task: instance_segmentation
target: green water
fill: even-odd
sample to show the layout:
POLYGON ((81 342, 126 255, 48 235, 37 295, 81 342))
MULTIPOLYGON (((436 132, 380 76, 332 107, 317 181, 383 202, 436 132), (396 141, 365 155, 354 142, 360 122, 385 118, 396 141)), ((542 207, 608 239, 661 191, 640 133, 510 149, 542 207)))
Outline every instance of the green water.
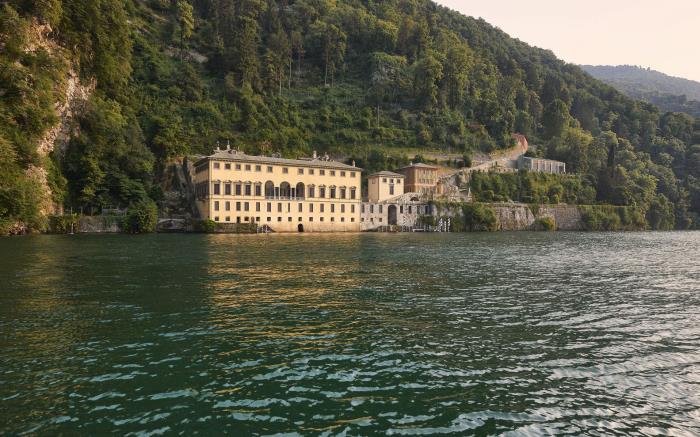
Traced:
POLYGON ((251 434, 297 433, 301 435, 451 434, 700 435, 700 233, 581 234, 577 233, 498 233, 494 234, 435 234, 267 235, 42 236, 0 239, 0 434, 74 435, 251 434))

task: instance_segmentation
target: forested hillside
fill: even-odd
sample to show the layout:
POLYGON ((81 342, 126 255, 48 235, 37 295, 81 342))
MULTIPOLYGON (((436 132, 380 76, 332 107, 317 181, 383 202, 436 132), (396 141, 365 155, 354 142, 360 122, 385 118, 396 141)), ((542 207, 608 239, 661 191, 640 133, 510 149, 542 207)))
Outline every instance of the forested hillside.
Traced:
POLYGON ((647 212, 653 228, 689 227, 700 210, 700 123, 686 114, 661 114, 656 107, 629 98, 548 52, 530 47, 482 21, 466 17, 425 0, 382 1, 326 0, 9 0, 0 8, 0 220, 6 229, 19 220, 34 228, 42 227, 42 200, 50 189, 52 202, 85 210, 153 203, 161 197, 158 180, 167 159, 194 153, 209 153, 216 142, 228 140, 252 153, 310 154, 312 149, 354 159, 369 171, 399 163, 408 150, 442 150, 466 154, 510 146, 514 131, 525 134, 544 156, 566 161, 568 169, 579 174, 594 202, 636 206, 647 212), (76 86, 90 98, 61 112, 76 86), (59 124, 66 135, 51 135, 59 124), (70 79, 72 70, 80 79, 77 85, 70 79))
POLYGON ((633 98, 643 100, 658 106, 662 112, 684 112, 700 118, 700 82, 670 76, 663 73, 646 68, 626 65, 616 66, 599 66, 583 65, 583 69, 596 78, 605 82, 633 98))

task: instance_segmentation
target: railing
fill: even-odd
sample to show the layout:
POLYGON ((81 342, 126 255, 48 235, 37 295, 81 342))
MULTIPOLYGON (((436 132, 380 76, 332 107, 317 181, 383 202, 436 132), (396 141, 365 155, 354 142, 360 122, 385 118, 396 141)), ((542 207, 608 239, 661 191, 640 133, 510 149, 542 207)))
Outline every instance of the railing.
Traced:
POLYGON ((265 199, 270 200, 288 200, 301 201, 307 199, 304 197, 282 196, 271 196, 267 195, 266 194, 265 199))

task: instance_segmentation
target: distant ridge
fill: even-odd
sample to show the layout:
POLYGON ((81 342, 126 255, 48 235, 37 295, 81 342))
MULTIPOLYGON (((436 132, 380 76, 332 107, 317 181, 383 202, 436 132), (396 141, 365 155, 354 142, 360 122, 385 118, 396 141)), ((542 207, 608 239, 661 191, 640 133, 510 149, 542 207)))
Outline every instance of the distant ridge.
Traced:
POLYGON ((581 68, 596 78, 605 82, 631 97, 652 103, 660 107, 663 111, 680 112, 685 112, 700 117, 700 82, 678 77, 671 76, 648 68, 627 65, 613 66, 602 66, 582 65, 581 68))

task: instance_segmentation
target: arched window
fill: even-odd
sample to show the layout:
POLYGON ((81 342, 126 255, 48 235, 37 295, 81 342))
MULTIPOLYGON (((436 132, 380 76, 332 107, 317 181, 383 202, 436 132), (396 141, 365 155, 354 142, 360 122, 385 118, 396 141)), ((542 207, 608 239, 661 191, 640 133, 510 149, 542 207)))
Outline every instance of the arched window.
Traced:
POLYGON ((302 198, 302 200, 305 196, 305 184, 300 182, 296 184, 296 192, 295 194, 297 198, 302 198))
POLYGON ((269 198, 274 197, 275 193, 274 192, 274 183, 271 181, 267 181, 265 184, 265 196, 269 198))
POLYGON ((287 182, 282 182, 280 185, 280 197, 285 198, 289 198, 291 195, 291 187, 289 183, 287 182))

